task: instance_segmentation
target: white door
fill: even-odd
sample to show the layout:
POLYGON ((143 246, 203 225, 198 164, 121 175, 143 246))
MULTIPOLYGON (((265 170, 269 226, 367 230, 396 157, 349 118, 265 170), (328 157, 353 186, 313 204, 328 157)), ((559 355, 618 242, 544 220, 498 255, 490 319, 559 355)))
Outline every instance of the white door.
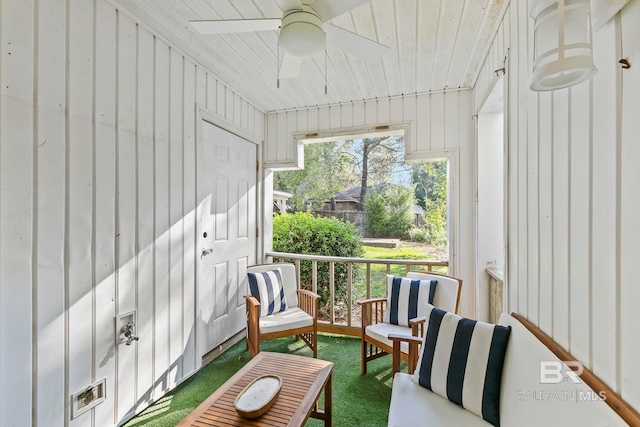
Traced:
POLYGON ((201 248, 199 298, 201 313, 200 344, 201 355, 206 354, 246 327, 246 321, 244 301, 247 266, 255 263, 256 243, 256 145, 203 120, 202 127, 202 195, 200 240, 201 248))

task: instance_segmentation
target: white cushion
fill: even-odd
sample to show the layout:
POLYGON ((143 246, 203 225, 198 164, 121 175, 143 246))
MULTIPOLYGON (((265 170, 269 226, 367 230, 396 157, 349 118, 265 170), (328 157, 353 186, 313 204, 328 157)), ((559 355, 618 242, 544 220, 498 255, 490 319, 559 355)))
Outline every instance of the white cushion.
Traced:
MULTIPOLYGON (((270 264, 266 264, 251 266, 247 268, 247 273, 253 273, 269 271, 277 268, 281 270, 282 274, 283 287, 284 287, 287 304, 289 308, 298 306, 297 287, 297 278, 295 264, 289 263, 272 263, 270 264)), ((246 295, 250 295, 247 280, 246 291, 246 295)))
MULTIPOLYGON (((365 334, 391 347, 393 346, 393 342, 387 338, 391 334, 402 335, 406 335, 411 336, 411 328, 403 326, 394 325, 386 323, 377 323, 379 324, 370 325, 365 328, 365 334)), ((404 353, 408 353, 408 344, 405 342, 401 342, 401 351, 404 353)))
POLYGON ((571 426, 628 426, 603 400, 584 400, 589 397, 595 398, 593 390, 584 383, 575 384, 568 378, 557 384, 540 384, 540 362, 559 361, 557 357, 516 319, 504 313, 500 319, 499 324, 511 326, 512 330, 505 357, 502 378, 500 402, 500 419, 502 427, 538 427, 544 425, 571 426))
POLYGON ((504 359, 511 330, 509 326, 495 325, 464 318, 429 305, 425 335, 418 362, 413 378, 414 382, 460 405, 496 426, 500 424, 499 416, 500 390, 504 359))
POLYGON ((281 269, 277 268, 269 271, 259 272, 247 272, 250 294, 260 302, 260 317, 283 311, 287 309, 286 299, 284 289, 282 283, 282 274, 281 269))
POLYGON ((283 331, 313 325, 313 317, 298 307, 294 307, 281 312, 266 316, 261 317, 259 321, 260 333, 263 334, 283 331))
POLYGON ((387 302, 384 317, 384 323, 388 323, 408 327, 409 325, 409 320, 419 317, 424 317, 427 309, 427 304, 433 302, 437 287, 438 280, 423 280, 387 275, 387 302))
POLYGON ((398 373, 394 376, 388 423, 388 427, 416 427, 421 426, 438 427, 442 426, 453 427, 481 427, 492 426, 481 418, 444 398, 412 382, 411 375, 403 373, 398 373))
POLYGON ((451 277, 435 274, 415 272, 407 272, 407 277, 412 279, 427 280, 438 280, 437 290, 432 304, 436 307, 449 312, 455 313, 458 294, 458 290, 460 286, 460 282, 456 279, 451 277))

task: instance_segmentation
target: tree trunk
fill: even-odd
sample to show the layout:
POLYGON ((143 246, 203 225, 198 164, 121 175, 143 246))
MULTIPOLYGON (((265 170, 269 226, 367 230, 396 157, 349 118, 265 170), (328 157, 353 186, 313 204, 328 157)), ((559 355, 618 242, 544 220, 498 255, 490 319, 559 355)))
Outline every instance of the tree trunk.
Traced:
POLYGON ((365 199, 367 190, 368 168, 368 157, 370 145, 367 139, 363 139, 363 148, 362 171, 361 183, 360 196, 360 201, 359 210, 363 212, 365 211, 365 199))

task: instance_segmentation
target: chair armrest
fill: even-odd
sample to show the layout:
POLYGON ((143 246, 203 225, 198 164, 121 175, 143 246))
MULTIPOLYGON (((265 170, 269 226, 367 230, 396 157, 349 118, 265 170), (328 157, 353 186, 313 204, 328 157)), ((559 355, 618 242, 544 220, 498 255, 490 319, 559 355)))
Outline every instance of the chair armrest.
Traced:
POLYGON ((314 318, 314 323, 317 319, 317 308, 320 297, 318 294, 312 292, 307 290, 302 290, 297 290, 298 300, 298 305, 301 309, 314 318))
POLYGON ((400 371, 401 351, 401 342, 407 342, 409 346, 408 361, 408 373, 411 374, 413 373, 417 364, 418 356, 418 346, 422 343, 422 339, 414 336, 390 334, 387 338, 393 342, 393 351, 392 355, 393 359, 392 366, 392 377, 396 373, 400 371))
POLYGON ((409 320, 409 327, 410 325, 412 331, 412 335, 416 337, 423 337, 424 335, 424 325, 426 321, 426 317, 422 316, 421 317, 417 317, 409 320))
POLYGON ((260 303, 256 297, 250 296, 245 295, 244 297, 248 306, 248 309, 251 308, 251 309, 258 308, 260 307, 260 303))
POLYGON ((372 298, 364 300, 355 302, 359 305, 369 305, 378 302, 386 301, 386 298, 372 298))
POLYGON ((361 306, 361 333, 363 338, 365 334, 365 328, 370 325, 382 323, 384 318, 384 312, 387 300, 386 298, 373 298, 361 301, 357 301, 357 304, 361 306))

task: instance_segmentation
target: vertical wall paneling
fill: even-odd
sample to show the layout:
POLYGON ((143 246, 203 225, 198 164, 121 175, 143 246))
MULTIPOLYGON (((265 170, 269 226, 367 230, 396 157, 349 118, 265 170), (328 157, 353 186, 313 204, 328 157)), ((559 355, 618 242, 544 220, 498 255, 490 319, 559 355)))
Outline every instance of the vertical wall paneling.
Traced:
POLYGON ((196 104, 210 106, 217 118, 227 119, 259 142, 265 129, 263 113, 192 61, 105 0, 54 2, 8 0, 0 4, 0 341, 0 425, 76 426, 80 427, 117 425, 163 395, 201 365, 195 349, 197 198, 196 104), (72 419, 72 395, 105 378, 106 400, 72 419), (135 311, 137 343, 116 345, 115 316, 135 311))
POLYGON ((418 101, 419 97, 415 96, 406 96, 402 98, 403 102, 403 120, 411 123, 410 132, 410 137, 409 141, 405 141, 405 156, 410 153, 414 153, 419 152, 418 144, 424 137, 424 143, 428 143, 428 133, 426 130, 430 125, 428 120, 419 120, 418 118, 428 117, 426 112, 423 114, 419 114, 418 109, 418 101), (424 133, 422 133, 422 139, 418 134, 420 127, 426 128, 424 133))
MULTIPOLYGON (((390 99, 389 105, 390 111, 390 122, 394 123, 403 121, 403 99, 399 97, 390 99)), ((352 126, 352 122, 348 122, 348 126, 352 126)))
MULTIPOLYGON (((446 130, 445 123, 445 94, 441 92, 439 93, 434 93, 430 98, 430 127, 429 146, 431 150, 439 150, 445 147, 446 130)), ((447 99, 455 97, 458 94, 454 92, 446 96, 447 99)), ((457 114, 456 110, 453 114, 457 114)))
POLYGON ((31 2, 3 2, 0 6, 0 47, 0 142, 0 189, 2 200, 0 207, 0 343, 0 362, 2 370, 2 378, 0 384, 0 425, 17 425, 11 420, 19 420, 21 424, 31 419, 32 351, 32 239, 34 143, 32 130, 34 117, 32 103, 34 92, 32 77, 34 72, 33 43, 33 6, 31 2))
MULTIPOLYGON (((637 184, 640 180, 640 176, 637 165, 640 160, 640 149, 637 138, 640 131, 638 120, 638 100, 640 96, 640 75, 638 66, 627 69, 618 69, 618 80, 621 86, 621 102, 617 107, 622 109, 621 121, 620 172, 621 187, 620 192, 620 252, 620 310, 618 323, 620 327, 620 375, 622 396, 633 404, 637 410, 640 405, 640 369, 637 363, 637 356, 640 352, 640 344, 637 338, 636 320, 638 316, 637 307, 634 303, 640 300, 640 292, 637 285, 637 268, 640 252, 637 243, 640 236, 640 226, 637 220, 640 216, 640 200, 637 184)), ((632 0, 622 11, 618 21, 622 27, 619 56, 634 59, 640 58, 640 29, 638 23, 640 12, 640 1, 632 0)))
MULTIPOLYGON (((75 2, 69 4, 68 41, 68 62, 75 65, 68 67, 68 82, 74 82, 69 85, 67 95, 68 176, 68 225, 69 253, 68 265, 69 371, 68 377, 70 394, 79 392, 92 383, 92 318, 93 314, 92 299, 92 258, 92 179, 93 173, 91 160, 93 156, 92 135, 92 103, 93 85, 92 81, 93 19, 92 2, 75 2)), ((90 417, 90 413, 86 413, 72 420, 69 426, 82 425, 85 421, 81 418, 90 417)))
MULTIPOLYGON (((114 320, 116 305, 114 298, 116 290, 116 261, 115 257, 116 245, 116 163, 116 80, 117 70, 116 51, 116 11, 99 0, 96 4, 95 52, 94 57, 95 118, 94 173, 95 177, 94 194, 95 204, 94 209, 95 221, 94 230, 95 248, 94 257, 95 327, 94 382, 105 377, 107 393, 113 397, 116 383, 114 356, 115 348, 115 335, 114 320)), ((113 404, 99 404, 95 409, 94 425, 108 425, 114 422, 113 404)))
POLYGON ((616 235, 610 230, 611 224, 616 224, 616 174, 612 172, 616 170, 616 156, 615 139, 611 136, 616 134, 617 93, 611 87, 611 82, 617 78, 616 51, 610 47, 615 44, 616 34, 615 24, 611 22, 599 30, 594 39, 594 60, 599 69, 590 82, 591 94, 589 102, 593 117, 598 119, 592 121, 590 140, 593 154, 590 166, 591 216, 591 255, 592 263, 590 268, 592 287, 591 319, 593 326, 593 335, 591 339, 593 372, 609 384, 614 384, 616 380, 616 352, 609 351, 617 346, 615 335, 608 332, 616 323, 617 309, 617 301, 615 289, 616 267, 616 235))
POLYGON ((569 133, 569 180, 570 196, 568 210, 569 226, 569 302, 570 306, 569 315, 570 340, 569 347, 574 356, 589 366, 591 364, 590 341, 591 328, 588 310, 582 308, 590 306, 590 278, 589 269, 584 267, 591 264, 589 257, 590 219, 590 196, 589 191, 591 158, 590 125, 593 121, 590 112, 589 102, 591 91, 589 86, 589 90, 579 90, 582 88, 573 88, 569 90, 570 107, 569 115, 571 119, 569 133))
MULTIPOLYGON (((410 151, 428 151, 431 147, 431 120, 421 120, 416 122, 416 132, 415 141, 409 142, 412 146, 410 151)), ((431 108, 430 103, 431 97, 425 95, 421 95, 416 97, 410 97, 415 99, 415 113, 416 117, 424 117, 429 118, 431 115, 431 108)))
POLYGON ((136 334, 141 338, 137 343, 136 406, 144 406, 151 402, 152 398, 154 372, 152 363, 147 363, 143 361, 153 360, 154 287, 147 284, 154 283, 153 255, 154 251, 154 141, 154 78, 154 37, 149 33, 138 28, 136 123, 137 193, 137 235, 136 239, 137 267, 137 317, 136 334))
MULTIPOLYGON (((353 126, 353 104, 347 104, 340 106, 341 120, 341 126, 344 128, 348 128, 353 126)), ((305 111, 306 113, 306 110, 302 110, 305 111)))
MULTIPOLYGON (((331 129, 335 129, 343 127, 342 124, 342 109, 340 105, 334 106, 329 108, 329 115, 330 113, 329 122, 329 126, 331 129)), ((294 112, 289 112, 288 115, 296 113, 294 112)))
MULTIPOLYGON (((549 165, 552 158, 553 141, 552 136, 552 114, 538 114, 538 140, 533 144, 537 146, 539 159, 539 177, 537 198, 538 204, 539 235, 537 235, 539 255, 538 287, 534 282, 530 293, 537 293, 538 305, 538 325, 549 332, 553 326, 552 322, 553 300, 553 263, 554 259, 552 238, 553 234, 552 221, 553 217, 551 196, 553 189, 553 172, 549 165)), ((552 93, 541 93, 534 96, 539 99, 536 112, 552 111, 552 93)))
MULTIPOLYGON (((136 118, 137 70, 137 41, 138 33, 136 23, 121 13, 118 13, 118 58, 117 97, 118 101, 117 194, 117 268, 117 301, 116 316, 136 310, 137 287, 136 278, 137 196, 136 192, 137 180, 136 118)), ((134 412, 136 399, 135 393, 136 375, 135 369, 136 361, 136 346, 119 345, 116 349, 117 383, 117 408, 118 420, 134 412)))
MULTIPOLYGON (((553 329, 554 339, 565 348, 569 348, 569 318, 570 312, 569 297, 569 260, 570 250, 568 245, 569 225, 569 216, 568 203, 571 192, 568 179, 569 175, 569 89, 556 91, 553 94, 553 150, 552 154, 553 180, 552 196, 553 212, 552 228, 553 232, 553 255, 554 259, 553 268, 553 329)), ((531 286, 536 286, 532 282, 531 286)), ((525 166, 522 170, 526 170, 525 166)))
MULTIPOLYGON (((195 283, 196 253, 195 249, 196 241, 196 168, 195 111, 195 65, 190 61, 184 59, 183 64, 184 73, 183 78, 183 118, 184 122, 183 133, 183 209, 182 216, 184 218, 183 241, 184 270, 183 275, 183 376, 187 376, 196 369, 195 306, 195 283)), ((234 93, 227 87, 227 91, 231 94, 230 99, 234 100, 234 93)))
POLYGON ((377 120, 378 116, 377 111, 377 106, 378 102, 375 100, 366 100, 365 103, 365 125, 373 125, 377 124, 377 120))
POLYGON ((634 276, 638 258, 640 200, 635 186, 640 180, 636 165, 640 158, 636 143, 638 131, 637 102, 640 92, 636 69, 622 70, 617 60, 637 56, 640 36, 637 18, 640 2, 632 1, 615 17, 594 34, 594 61, 599 71, 590 81, 565 89, 534 94, 529 88, 533 34, 532 22, 523 3, 511 2, 477 78, 474 91, 476 109, 489 90, 490 76, 507 56, 508 153, 508 205, 509 261, 507 278, 512 309, 527 317, 587 365, 613 389, 621 391, 624 398, 634 407, 640 407, 639 371, 634 359, 640 350, 633 326, 637 317, 634 302, 639 298, 634 276))
POLYGON ((206 76, 206 108, 215 113, 217 105, 216 93, 217 87, 217 83, 214 75, 208 73, 206 76))
MULTIPOLYGON (((529 282, 533 284, 540 283, 539 274, 539 261, 540 253, 538 236, 540 232, 540 223, 538 198, 539 179, 540 179, 539 148, 540 141, 539 132, 538 114, 527 114, 527 126, 530 142, 527 147, 527 167, 529 171, 527 181, 527 209, 528 213, 527 232, 527 260, 529 275, 529 282)), ((539 320, 540 301, 539 300, 539 286, 528 286, 527 293, 527 313, 529 319, 537 324, 539 320)), ((538 95, 531 92, 527 98, 527 111, 537 111, 538 95)))
POLYGON ((297 122, 297 128, 302 132, 306 132, 308 128, 308 110, 301 110, 299 111, 298 111, 296 116, 297 122))
POLYGON ((183 251, 183 197, 182 193, 183 181, 183 57, 174 49, 170 50, 170 66, 169 75, 170 79, 169 100, 169 197, 170 215, 169 219, 170 227, 170 270, 169 279, 170 287, 169 328, 170 350, 170 372, 169 383, 172 387, 183 375, 182 365, 183 335, 183 321, 182 317, 183 301, 183 264, 184 260, 183 251))
MULTIPOLYGON (((154 211, 155 224, 154 239, 155 244, 154 259, 154 274, 155 290, 154 310, 155 314, 154 327, 154 398, 160 395, 168 388, 169 382, 170 358, 170 271, 170 250, 171 246, 170 233, 171 226, 170 219, 170 190, 169 179, 170 175, 169 112, 169 103, 170 95, 168 90, 170 70, 170 50, 168 46, 159 40, 155 39, 154 72, 154 198, 155 202, 154 211)), ((215 80, 212 85, 207 86, 215 95, 215 80)))
MULTIPOLYGON (((36 141, 37 179, 37 224, 36 285, 37 303, 35 307, 37 322, 36 370, 34 374, 36 379, 36 399, 34 403, 37 413, 33 422, 37 425, 63 426, 65 402, 65 371, 61 369, 65 364, 65 310, 64 306, 65 270, 65 151, 65 88, 64 84, 66 71, 65 58, 66 10, 49 2, 39 2, 37 13, 38 30, 37 51, 38 70, 46 69, 47 73, 37 73, 37 137, 36 141), (43 282, 37 278, 47 278, 43 282)), ((7 409, 2 407, 0 414, 6 414, 7 409)), ((0 163, 5 158, 4 151, 0 157, 0 163)), ((3 52, 0 66, 6 57, 3 52)), ((5 402, 6 396, 2 395, 0 401, 5 402)), ((2 295, 0 301, 9 301, 2 295)), ((3 336, 2 343, 8 345, 3 336)), ((6 240, 3 232, 1 241, 6 240)), ((1 15, 12 12, 2 11, 1 15)), ((7 419, 0 421, 3 426, 7 419)), ((0 311, 4 312, 4 305, 0 311)))
MULTIPOLYGON (((352 107, 353 114, 353 118, 352 123, 354 127, 364 126, 365 122, 365 106, 364 102, 358 102, 353 104, 353 109, 352 107)), ((315 122, 316 129, 320 129, 320 124, 315 122)), ((312 127, 310 122, 309 126, 312 127)))

